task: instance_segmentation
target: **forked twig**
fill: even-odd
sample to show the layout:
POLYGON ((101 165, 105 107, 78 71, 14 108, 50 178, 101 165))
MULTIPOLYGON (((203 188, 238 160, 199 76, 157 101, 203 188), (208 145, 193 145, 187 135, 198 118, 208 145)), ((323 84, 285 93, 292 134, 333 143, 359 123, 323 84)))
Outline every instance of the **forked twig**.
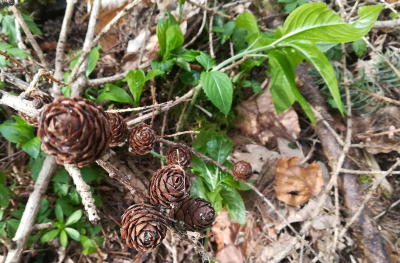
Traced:
POLYGON ((28 76, 31 81, 32 81, 32 76, 30 74, 22 64, 17 60, 8 54, 7 51, 1 51, 0 49, 0 55, 4 56, 5 58, 5 60, 10 60, 16 64, 16 65, 22 69, 23 69, 24 73, 28 76))

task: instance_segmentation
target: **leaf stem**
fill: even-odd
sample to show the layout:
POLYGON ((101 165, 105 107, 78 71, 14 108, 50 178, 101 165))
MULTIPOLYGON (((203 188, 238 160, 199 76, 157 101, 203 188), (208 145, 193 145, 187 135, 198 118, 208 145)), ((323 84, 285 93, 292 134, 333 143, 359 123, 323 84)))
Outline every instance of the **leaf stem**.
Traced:
POLYGON ((156 157, 163 161, 165 161, 165 156, 159 154, 152 150, 151 149, 150 154, 151 154, 156 157))

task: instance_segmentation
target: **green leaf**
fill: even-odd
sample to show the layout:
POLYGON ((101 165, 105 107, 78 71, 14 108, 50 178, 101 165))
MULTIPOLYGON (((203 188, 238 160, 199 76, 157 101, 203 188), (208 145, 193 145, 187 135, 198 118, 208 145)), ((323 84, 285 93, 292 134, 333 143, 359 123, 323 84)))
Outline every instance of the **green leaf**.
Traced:
POLYGON ((74 240, 77 241, 81 241, 81 237, 78 231, 74 229, 66 227, 65 230, 68 235, 74 240))
POLYGON ((223 113, 227 116, 230 110, 232 102, 233 96, 233 87, 231 82, 229 78, 225 73, 219 72, 202 72, 200 79, 204 90, 206 94, 213 104, 223 113))
POLYGON ((203 52, 200 52, 200 55, 196 57, 197 62, 201 64, 206 71, 210 70, 212 67, 216 66, 216 61, 209 55, 203 52))
POLYGON ((178 24, 174 24, 169 26, 166 32, 166 42, 167 46, 166 48, 166 52, 164 56, 164 59, 168 57, 170 52, 172 51, 180 48, 184 42, 184 38, 182 33, 178 24))
POLYGON ((246 216, 246 211, 243 200, 239 194, 235 189, 223 184, 223 187, 220 193, 223 198, 223 203, 227 209, 231 217, 236 220, 239 220, 240 224, 243 225, 245 224, 246 216))
MULTIPOLYGON (((94 237, 93 239, 96 243, 98 246, 102 246, 104 242, 104 238, 102 237, 94 237)), ((100 225, 95 225, 98 226, 100 225)))
POLYGON ((174 63, 178 66, 180 67, 186 71, 190 72, 191 70, 189 63, 187 61, 180 57, 178 57, 175 61, 174 63))
POLYGON ((62 208, 60 205, 56 205, 55 210, 56 217, 59 222, 63 222, 64 220, 62 208))
POLYGON ((207 156, 219 163, 223 163, 227 158, 233 150, 234 144, 230 139, 225 137, 221 135, 215 135, 217 134, 214 135, 209 137, 207 143, 206 142, 207 148, 207 156))
POLYGON ((222 203, 223 199, 220 193, 220 192, 222 189, 222 187, 217 187, 217 188, 212 191, 213 192, 208 192, 207 195, 208 198, 206 199, 211 203, 213 208, 217 211, 223 210, 222 209, 222 203))
POLYGON ((41 158, 38 158, 34 160, 32 165, 31 168, 31 176, 33 181, 36 181, 41 170, 43 166, 43 162, 41 158))
POLYGON ((68 218, 65 224, 65 226, 69 226, 75 223, 82 217, 83 213, 81 209, 79 210, 78 210, 71 214, 68 218))
POLYGON ((157 24, 156 34, 157 34, 158 41, 160 48, 159 52, 159 56, 163 57, 166 51, 167 44, 166 43, 166 32, 168 28, 170 23, 169 19, 161 18, 157 24))
POLYGON ((204 180, 201 176, 197 176, 190 190, 191 192, 191 196, 194 197, 200 197, 207 200, 207 194, 209 191, 206 185, 203 180, 204 180))
POLYGON ((154 69, 149 72, 148 73, 145 79, 145 81, 147 81, 153 78, 154 77, 161 75, 165 75, 165 72, 161 70, 157 69, 154 69))
POLYGON ((337 45, 339 45, 335 42, 318 42, 316 43, 315 44, 315 45, 320 51, 324 53, 328 51, 332 48, 336 46, 337 45))
POLYGON ((63 247, 67 247, 68 243, 68 238, 66 233, 65 230, 61 230, 60 237, 60 242, 63 247))
POLYGON ((41 30, 38 28, 36 24, 30 16, 23 13, 21 13, 21 14, 29 29, 33 34, 36 34, 41 36, 42 34, 41 30))
POLYGON ((297 2, 293 2, 295 3, 289 3, 285 5, 284 9, 286 13, 289 13, 296 9, 297 5, 297 2))
POLYGON ((134 100, 136 104, 137 105, 140 99, 140 98, 145 81, 145 75, 144 70, 141 69, 137 70, 132 70, 127 74, 126 79, 128 83, 129 87, 130 90, 134 98, 134 100))
POLYGON ((245 29, 243 28, 236 28, 233 33, 232 38, 232 42, 234 45, 234 47, 235 51, 240 51, 246 48, 246 37, 247 33, 245 29))
POLYGON ((236 20, 236 28, 240 29, 241 28, 246 30, 247 31, 247 35, 246 40, 250 37, 256 34, 257 38, 259 34, 259 30, 255 17, 251 14, 247 12, 243 12, 245 13, 240 14, 236 20))
POLYGON ((63 213, 67 216, 69 216, 73 214, 76 210, 77 209, 73 207, 70 202, 70 198, 68 197, 60 197, 62 198, 57 198, 56 204, 58 204, 62 207, 63 211, 63 213))
POLYGON ((92 73, 96 66, 100 56, 99 52, 100 46, 99 46, 90 51, 89 58, 87 69, 86 71, 86 75, 87 77, 92 73))
POLYGON ((295 79, 295 72, 293 66, 289 60, 279 51, 271 51, 269 54, 269 61, 271 68, 272 77, 271 84, 271 92, 273 100, 274 105, 277 112, 279 114, 286 110, 293 104, 295 100, 295 96, 292 91, 292 87, 296 88, 295 79))
POLYGON ((52 179, 51 181, 53 182, 64 183, 68 183, 69 181, 69 175, 67 171, 63 168, 59 170, 52 179))
POLYGON ((200 52, 195 50, 188 50, 182 49, 186 52, 180 55, 179 56, 185 60, 189 62, 193 62, 195 61, 197 56, 200 55, 200 52))
POLYGON ((30 155, 34 158, 37 158, 39 155, 41 146, 41 142, 39 138, 40 137, 36 137, 32 139, 24 144, 21 148, 30 155))
POLYGON ((393 12, 392 11, 389 15, 390 18, 395 19, 396 19, 400 17, 395 13, 393 12))
POLYGON ((72 204, 76 205, 80 204, 80 199, 81 201, 79 193, 75 190, 77 189, 74 189, 69 193, 68 197, 70 198, 72 204))
POLYGON ((183 83, 187 85, 191 85, 193 86, 197 85, 200 78, 200 75, 198 71, 194 70, 190 71, 192 72, 184 71, 182 71, 179 76, 179 77, 182 82, 183 83))
POLYGON ((82 175, 82 179, 87 183, 97 180, 97 179, 99 176, 97 170, 91 167, 84 167, 80 169, 82 175))
POLYGON ((339 111, 343 114, 343 110, 342 103, 335 73, 329 61, 319 49, 314 46, 312 42, 308 41, 294 41, 287 45, 291 47, 298 52, 318 70, 328 87, 330 91, 333 98, 338 106, 339 111))
POLYGON ((163 62, 159 62, 155 60, 152 60, 151 62, 151 66, 153 70, 160 70, 165 72, 166 71, 171 70, 174 64, 174 60, 168 60, 163 62))
POLYGON ((14 219, 9 219, 8 221, 7 219, 8 229, 8 233, 10 238, 14 238, 18 228, 20 224, 20 220, 14 219))
POLYGON ((59 234, 61 230, 59 229, 55 229, 53 230, 52 230, 46 233, 42 236, 41 241, 43 243, 45 243, 53 239, 59 234))
POLYGON ((40 205, 39 212, 37 213, 42 214, 43 214, 48 210, 49 204, 48 200, 45 198, 43 198, 40 205))
POLYGON ((301 6, 290 14, 285 21, 282 30, 283 35, 282 40, 288 41, 293 40, 308 40, 314 42, 349 42, 357 40, 369 32, 371 28, 374 24, 379 14, 383 7, 383 5, 370 6, 359 7, 359 12, 360 18, 356 21, 350 24, 348 24, 341 20, 340 16, 334 13, 327 7, 325 3, 309 3, 301 6))
POLYGON ((126 103, 134 105, 134 102, 130 96, 123 89, 112 84, 106 84, 105 87, 97 99, 97 102, 101 102, 105 100, 110 100, 118 102, 126 103))
POLYGON ((6 209, 8 206, 9 205, 10 193, 9 189, 4 185, 0 185, 0 206, 4 209, 6 209))
POLYGON ((5 15, 3 18, 1 25, 2 25, 2 32, 7 36, 8 36, 9 41, 12 45, 16 46, 16 37, 15 18, 14 20, 15 16, 13 15, 5 15))
POLYGON ((292 87, 292 90, 296 98, 296 99, 306 114, 307 116, 313 124, 315 126, 317 125, 316 122, 315 118, 314 113, 307 101, 304 98, 301 94, 296 87, 292 87))
POLYGON ((221 44, 223 44, 230 38, 233 33, 234 29, 235 29, 236 25, 235 21, 230 21, 224 25, 223 30, 221 42, 221 44))
POLYGON ((355 52, 358 57, 362 57, 362 56, 365 52, 366 50, 367 52, 366 44, 363 39, 359 39, 355 41, 352 44, 353 48, 355 52))
POLYGON ((6 177, 5 173, 1 173, 0 171, 0 183, 1 185, 5 185, 6 183, 6 177))
POLYGON ((24 144, 34 138, 33 131, 33 127, 32 127, 24 121, 21 117, 17 116, 12 116, 15 118, 16 122, 11 122, 3 123, 0 127, 0 132, 3 136, 5 138, 9 141, 13 143, 24 144))
POLYGON ((54 185, 54 192, 58 194, 61 197, 63 197, 67 195, 68 194, 69 184, 61 183, 59 183, 55 182, 54 185))
POLYGON ((204 178, 204 182, 213 190, 217 187, 219 178, 219 170, 215 165, 208 163, 207 163, 201 158, 194 155, 193 154, 192 161, 193 169, 200 174, 200 176, 204 178))

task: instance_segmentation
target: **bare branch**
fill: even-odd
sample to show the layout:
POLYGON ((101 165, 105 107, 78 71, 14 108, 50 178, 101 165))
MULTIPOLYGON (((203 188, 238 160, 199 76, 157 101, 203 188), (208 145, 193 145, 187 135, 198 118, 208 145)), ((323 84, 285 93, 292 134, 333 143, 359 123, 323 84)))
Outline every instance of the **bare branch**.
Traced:
POLYGON ((212 13, 213 15, 217 15, 221 17, 222 18, 230 20, 234 20, 236 19, 231 16, 227 15, 217 11, 215 9, 209 8, 206 6, 193 2, 189 0, 186 0, 188 3, 198 7, 202 9, 212 13))
POLYGON ((4 56, 6 60, 11 60, 13 62, 22 69, 23 69, 25 73, 32 82, 32 78, 30 74, 26 69, 19 61, 8 54, 7 51, 0 51, 0 55, 4 56))
POLYGON ((90 186, 86 184, 82 177, 81 173, 77 166, 75 165, 67 164, 66 163, 65 168, 68 172, 72 178, 76 187, 77 192, 79 193, 82 199, 82 202, 88 215, 89 220, 92 224, 96 224, 99 222, 100 218, 97 213, 96 208, 94 204, 94 199, 90 191, 90 186))
POLYGON ((3 104, 23 113, 28 115, 29 116, 34 118, 38 116, 39 114, 39 110, 35 109, 32 102, 27 100, 24 100, 18 96, 14 96, 4 91, 0 90, 0 104, 3 104))
POLYGON ((16 248, 16 243, 14 241, 0 233, 0 239, 5 246, 6 246, 8 250, 11 250, 16 248))
POLYGON ((47 229, 53 226, 54 224, 52 222, 48 222, 48 223, 35 224, 32 229, 32 232, 38 231, 40 230, 47 229))
POLYGON ((379 21, 375 22, 374 26, 372 27, 375 28, 387 28, 396 27, 400 26, 400 19, 393 19, 395 20, 379 21))
POLYGON ((37 180, 34 187, 34 191, 30 195, 23 214, 21 219, 20 224, 13 240, 16 242, 17 246, 15 249, 9 251, 5 263, 19 263, 21 260, 23 250, 34 225, 37 213, 38 213, 43 195, 45 194, 46 190, 51 178, 57 170, 57 164, 53 156, 47 156, 43 164, 42 170, 40 172, 37 180))
POLYGON ((15 16, 22 28, 25 34, 30 42, 32 46, 39 58, 44 68, 48 71, 49 71, 49 68, 45 59, 42 51, 37 43, 35 39, 24 20, 17 7, 13 6, 10 6, 9 9, 13 12, 15 16))
POLYGON ((26 90, 28 87, 29 85, 30 84, 20 79, 14 75, 5 71, 3 68, 0 68, 1 74, 0 72, 0 77, 3 78, 4 78, 4 80, 14 85, 23 90, 26 90))
MULTIPOLYGON (((57 79, 63 79, 62 64, 64 57, 64 52, 65 44, 67 40, 67 36, 75 5, 76 1, 77 0, 67 0, 67 5, 60 34, 60 36, 57 45, 55 63, 55 70, 54 77, 57 79)), ((57 97, 62 95, 61 88, 57 83, 53 83, 53 95, 57 97)))

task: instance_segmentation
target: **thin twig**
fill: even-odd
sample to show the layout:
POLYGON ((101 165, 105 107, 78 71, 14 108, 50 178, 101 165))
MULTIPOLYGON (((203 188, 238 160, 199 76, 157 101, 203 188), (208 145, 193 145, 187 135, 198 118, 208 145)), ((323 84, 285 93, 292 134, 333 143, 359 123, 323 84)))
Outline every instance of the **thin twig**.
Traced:
POLYGON ((108 110, 105 112, 112 113, 120 113, 124 112, 139 111, 155 108, 162 106, 164 106, 172 103, 173 102, 172 100, 167 102, 166 102, 158 104, 159 105, 151 105, 142 107, 132 108, 122 109, 112 110, 108 110))
POLYGON ((381 136, 385 135, 392 134, 400 132, 400 129, 394 129, 396 130, 392 130, 378 133, 374 134, 369 134, 360 136, 356 136, 360 139, 372 138, 381 136))
POLYGON ((45 193, 50 180, 55 173, 58 166, 53 156, 47 156, 43 164, 42 170, 40 172, 37 180, 34 186, 34 191, 30 195, 24 211, 18 228, 14 238, 12 239, 16 242, 17 246, 15 249, 9 251, 5 263, 16 263, 21 261, 22 256, 22 252, 31 233, 37 214, 39 210, 42 198, 45 193))
POLYGON ((24 66, 17 60, 8 54, 7 51, 0 51, 0 55, 4 56, 6 61, 7 59, 8 61, 8 59, 15 63, 16 65, 22 69, 23 69, 24 73, 28 76, 31 81, 32 81, 32 78, 30 74, 24 66))
MULTIPOLYGON (((92 40, 88 43, 90 45, 84 45, 84 47, 81 54, 79 59, 69 78, 68 83, 72 82, 76 79, 79 68, 88 56, 89 55, 91 50, 97 45, 102 37, 121 19, 130 12, 133 8, 139 4, 143 0, 134 0, 134 1, 125 6, 125 8, 121 11, 104 27, 102 29, 98 35, 92 40)), ((92 16, 95 11, 93 10, 92 11, 92 16)), ((94 9, 95 4, 93 4, 93 8, 94 9)), ((90 22, 88 28, 90 29, 90 22)))
MULTIPOLYGON (((54 77, 57 79, 62 79, 63 77, 63 67, 62 63, 64 58, 64 52, 65 44, 67 40, 67 38, 70 22, 71 22, 75 4, 77 0, 67 0, 67 5, 64 17, 56 50, 55 67, 54 77)), ((62 94, 60 85, 54 82, 53 87, 53 95, 56 96, 61 96, 62 94)))
POLYGON ((389 212, 390 209, 394 207, 400 203, 400 199, 390 205, 389 207, 379 214, 372 219, 376 220, 384 215, 388 212, 389 212))
MULTIPOLYGON (((21 28, 17 18, 14 19, 15 25, 16 37, 16 41, 19 49, 25 50, 27 49, 22 40, 21 32, 21 28)), ((27 66, 26 61, 25 59, 21 59, 22 64, 25 69, 27 66)), ((25 80, 28 81, 29 77, 29 76, 25 74, 25 80)), ((14 4, 18 6, 18 0, 14 0, 14 4)))
POLYGON ((400 165, 400 158, 397 158, 397 160, 395 164, 380 178, 374 182, 367 194, 358 210, 353 216, 346 224, 340 233, 339 238, 343 237, 349 228, 360 215, 366 204, 372 196, 374 192, 381 182, 383 180, 387 177, 386 176, 390 175, 396 167, 400 165))
MULTIPOLYGON (((213 28, 212 30, 213 24, 214 15, 213 13, 210 17, 209 26, 209 43, 210 55, 212 58, 216 58, 215 57, 213 46, 213 28)), ((217 1, 215 0, 214 1, 214 9, 216 6, 217 1)))
POLYGON ((43 66, 46 70, 47 71, 49 71, 49 68, 45 59, 42 51, 37 43, 35 39, 24 20, 17 7, 13 6, 10 6, 9 9, 10 10, 14 13, 15 16, 22 28, 25 34, 30 42, 32 46, 39 58, 43 66))
POLYGON ((157 136, 157 138, 164 138, 173 137, 185 134, 200 134, 200 131, 183 131, 185 132, 180 132, 170 135, 157 136))
POLYGON ((89 220, 92 224, 96 224, 100 221, 100 217, 98 215, 96 210, 96 206, 94 204, 95 201, 91 194, 90 187, 83 179, 80 171, 76 165, 69 164, 65 164, 65 168, 68 172, 72 178, 76 187, 77 192, 79 193, 82 199, 82 204, 84 205, 85 209, 87 212, 89 220))
POLYGON ((358 91, 366 94, 380 100, 385 101, 392 104, 399 105, 400 107, 400 102, 396 100, 391 99, 381 95, 373 93, 363 90, 362 90, 358 88, 354 88, 358 91))
POLYGON ((147 40, 148 34, 147 34, 152 17, 154 11, 156 6, 156 5, 155 1, 152 5, 150 13, 148 17, 147 22, 145 27, 144 38, 141 48, 138 63, 138 67, 140 67, 142 60, 145 47, 146 42, 147 40))
MULTIPOLYGON (((385 171, 369 171, 353 170, 341 168, 340 171, 342 173, 354 174, 363 175, 371 174, 372 175, 385 175, 388 173, 385 171)), ((393 174, 400 174, 400 171, 394 171, 390 173, 393 174)))
POLYGON ((55 225, 51 222, 46 223, 36 224, 32 227, 32 230, 33 232, 45 229, 47 229, 54 226, 55 225))
POLYGON ((387 146, 375 145, 371 145, 365 144, 361 142, 360 144, 352 144, 351 147, 358 148, 362 148, 360 149, 367 148, 376 148, 385 150, 398 151, 398 149, 393 147, 387 146))
POLYGON ((212 13, 213 15, 217 15, 221 17, 222 18, 230 20, 234 20, 236 19, 231 16, 227 15, 217 11, 217 10, 211 8, 207 8, 209 7, 197 3, 190 0, 186 0, 186 2, 187 2, 202 9, 212 13))
POLYGON ((176 131, 178 131, 183 118, 186 110, 189 103, 189 101, 186 101, 184 105, 184 107, 179 118, 178 122, 176 124, 176 131))
MULTIPOLYGON (((187 48, 189 45, 193 44, 200 35, 202 32, 206 22, 207 15, 207 11, 205 9, 203 12, 203 16, 202 23, 199 30, 195 36, 188 43, 183 46, 183 48, 187 48)), ((207 4, 207 0, 205 4, 206 6, 207 4)))
POLYGON ((248 59, 250 58, 245 56, 243 58, 237 61, 226 67, 221 69, 220 72, 225 72, 231 69, 236 67, 248 59))
POLYGON ((16 248, 16 243, 14 241, 0 233, 0 239, 5 246, 6 246, 8 250, 12 250, 16 248))
POLYGON ((96 160, 97 164, 99 165, 105 170, 109 173, 110 178, 113 178, 117 180, 123 184, 124 186, 128 188, 132 195, 135 195, 145 202, 148 202, 148 198, 147 195, 142 192, 138 187, 134 186, 131 185, 131 183, 125 175, 121 172, 113 165, 109 162, 105 161, 101 159, 97 159, 99 160, 96 160))

